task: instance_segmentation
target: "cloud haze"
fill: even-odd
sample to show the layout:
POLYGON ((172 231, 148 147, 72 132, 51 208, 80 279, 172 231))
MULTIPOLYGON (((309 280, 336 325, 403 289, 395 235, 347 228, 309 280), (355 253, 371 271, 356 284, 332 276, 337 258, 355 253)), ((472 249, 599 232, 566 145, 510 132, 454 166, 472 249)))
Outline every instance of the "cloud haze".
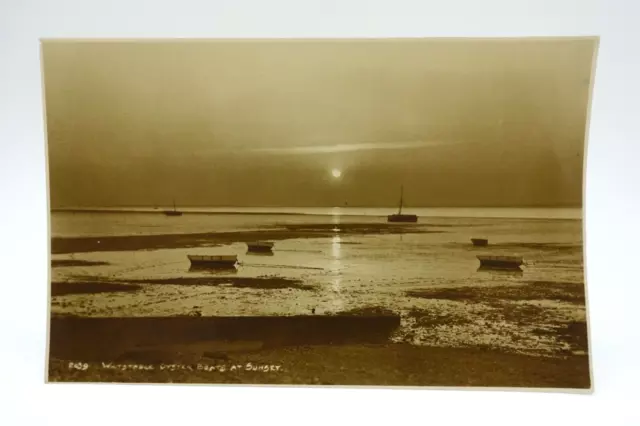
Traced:
POLYGON ((368 151, 375 150, 399 150, 421 148, 440 145, 447 143, 451 144, 454 142, 420 141, 411 141, 409 142, 399 142, 344 144, 330 145, 308 146, 281 147, 275 148, 261 148, 252 150, 255 152, 260 152, 278 154, 322 154, 346 152, 368 151))
POLYGON ((43 47, 51 207, 77 206, 167 205, 174 199, 182 206, 325 206, 340 205, 393 206, 396 202, 399 185, 404 184, 407 203, 414 206, 516 206, 581 204, 585 129, 595 41, 585 40, 442 40, 142 42, 44 42, 43 47), (330 178, 329 171, 337 167, 344 172, 339 182, 330 178))

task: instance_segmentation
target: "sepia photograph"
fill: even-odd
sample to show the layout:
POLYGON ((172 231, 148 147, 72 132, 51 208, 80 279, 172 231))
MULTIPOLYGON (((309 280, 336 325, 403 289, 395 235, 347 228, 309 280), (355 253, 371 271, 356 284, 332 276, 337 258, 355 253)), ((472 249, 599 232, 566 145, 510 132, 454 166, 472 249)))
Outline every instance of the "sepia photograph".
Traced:
POLYGON ((598 42, 596 37, 557 37, 553 38, 273 39, 41 40, 48 174, 50 263, 47 382, 76 382, 550 389, 588 391, 592 389, 583 217, 585 161, 598 42))

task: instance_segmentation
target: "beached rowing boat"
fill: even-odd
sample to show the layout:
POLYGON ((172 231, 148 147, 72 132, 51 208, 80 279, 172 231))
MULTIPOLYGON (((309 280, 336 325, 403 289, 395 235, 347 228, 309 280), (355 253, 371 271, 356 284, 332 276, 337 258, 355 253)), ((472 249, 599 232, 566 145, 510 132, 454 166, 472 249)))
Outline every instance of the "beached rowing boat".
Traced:
POLYGON ((221 268, 235 268, 237 261, 237 255, 217 255, 213 256, 201 255, 187 255, 193 267, 221 268))
POLYGON ((474 246, 487 246, 488 244, 488 239, 474 238, 472 238, 471 241, 474 246))
POLYGON ((519 269, 524 262, 522 257, 516 256, 483 256, 479 255, 477 257, 480 262, 481 267, 501 269, 519 269))
POLYGON ((251 242, 247 243, 249 253, 250 252, 271 252, 273 248, 274 244, 273 242, 261 241, 257 241, 255 242, 251 242))

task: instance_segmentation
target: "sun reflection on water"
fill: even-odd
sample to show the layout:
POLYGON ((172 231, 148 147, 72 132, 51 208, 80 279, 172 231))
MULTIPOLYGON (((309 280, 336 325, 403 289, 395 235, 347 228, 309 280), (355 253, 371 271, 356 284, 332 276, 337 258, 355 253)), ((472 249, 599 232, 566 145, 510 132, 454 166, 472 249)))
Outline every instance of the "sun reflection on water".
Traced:
MULTIPOLYGON (((342 288, 342 274, 341 245, 342 241, 340 235, 334 235, 332 239, 332 254, 333 260, 331 265, 331 269, 332 281, 331 290, 335 293, 340 293, 342 288)), ((341 298, 338 300, 334 300, 334 305, 341 304, 341 298)))
POLYGON ((336 260, 340 261, 339 260, 341 257, 341 239, 340 235, 335 235, 332 239, 332 257, 336 260))
MULTIPOLYGON (((331 223, 334 225, 339 225, 341 221, 341 208, 339 207, 335 207, 331 209, 331 223)), ((334 230, 335 232, 335 227, 334 230)))

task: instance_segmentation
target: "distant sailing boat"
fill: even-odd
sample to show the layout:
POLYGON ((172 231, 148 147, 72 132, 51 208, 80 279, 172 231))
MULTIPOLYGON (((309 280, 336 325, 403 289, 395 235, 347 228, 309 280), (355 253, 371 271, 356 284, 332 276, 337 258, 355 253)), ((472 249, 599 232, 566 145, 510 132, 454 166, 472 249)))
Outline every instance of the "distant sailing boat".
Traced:
POLYGON ((173 210, 165 210, 164 213, 167 216, 182 216, 182 212, 177 210, 176 211, 175 199, 173 202, 173 210))
POLYGON ((407 214, 402 214, 403 200, 403 186, 401 186, 401 193, 398 213, 396 214, 388 215, 388 222, 417 222, 418 220, 417 215, 407 214))

